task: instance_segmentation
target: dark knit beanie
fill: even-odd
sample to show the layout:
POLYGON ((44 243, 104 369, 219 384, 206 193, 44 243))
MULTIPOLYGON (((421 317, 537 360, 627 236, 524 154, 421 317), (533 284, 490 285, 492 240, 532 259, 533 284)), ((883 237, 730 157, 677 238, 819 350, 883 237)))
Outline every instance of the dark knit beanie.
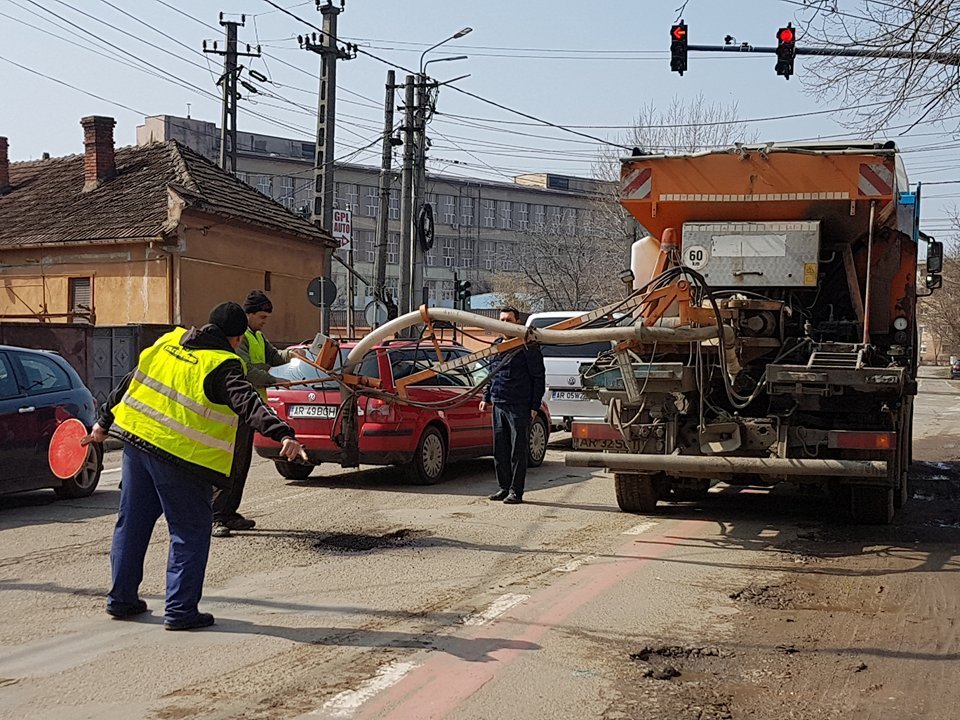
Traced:
POLYGON ((247 316, 243 309, 239 304, 232 302, 225 302, 214 307, 209 316, 209 323, 214 325, 221 329, 227 337, 237 337, 243 335, 246 331, 248 327, 247 316))
POLYGON ((273 307, 271 302, 267 296, 261 290, 252 290, 248 295, 243 306, 243 310, 247 313, 252 314, 263 311, 268 313, 272 313, 273 307))

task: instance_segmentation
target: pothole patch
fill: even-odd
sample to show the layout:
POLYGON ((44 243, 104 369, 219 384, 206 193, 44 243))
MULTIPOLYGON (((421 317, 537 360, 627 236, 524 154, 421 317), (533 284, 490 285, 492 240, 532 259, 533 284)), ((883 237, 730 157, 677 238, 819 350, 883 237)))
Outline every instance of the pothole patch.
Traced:
POLYGON ((730 598, 735 601, 769 609, 783 610, 796 608, 801 603, 810 598, 807 594, 794 588, 776 585, 751 585, 730 594, 730 598))
POLYGON ((658 680, 668 680, 681 677, 685 672, 698 674, 713 671, 712 667, 718 660, 729 657, 732 653, 713 646, 694 647, 676 646, 661 646, 657 647, 644 647, 640 651, 630 654, 630 659, 642 665, 642 677, 658 680))
POLYGON ((330 550, 347 553, 368 552, 376 550, 407 547, 416 544, 418 540, 431 536, 430 531, 402 528, 397 530, 383 534, 351 533, 330 533, 318 536, 311 544, 315 549, 324 550, 330 550))

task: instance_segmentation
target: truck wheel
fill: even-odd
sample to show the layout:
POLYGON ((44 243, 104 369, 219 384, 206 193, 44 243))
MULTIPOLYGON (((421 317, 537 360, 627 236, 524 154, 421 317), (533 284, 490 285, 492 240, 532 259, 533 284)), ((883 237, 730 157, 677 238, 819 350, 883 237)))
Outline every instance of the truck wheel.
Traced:
POLYGON ((888 524, 892 521, 894 514, 894 488, 882 487, 860 486, 855 485, 850 488, 851 492, 851 517, 854 523, 878 525, 888 524))
POLYGON ((306 480, 311 474, 315 466, 311 464, 297 463, 287 461, 277 460, 275 466, 279 474, 286 479, 295 480, 306 480))
POLYGON ((660 493, 660 489, 653 475, 644 475, 625 473, 615 473, 614 480, 618 506, 623 512, 638 513, 651 513, 655 512, 660 493))
POLYGON ((413 460, 408 467, 408 478, 413 484, 422 485, 430 485, 438 482, 445 468, 447 450, 443 435, 437 427, 428 426, 421 437, 413 460))

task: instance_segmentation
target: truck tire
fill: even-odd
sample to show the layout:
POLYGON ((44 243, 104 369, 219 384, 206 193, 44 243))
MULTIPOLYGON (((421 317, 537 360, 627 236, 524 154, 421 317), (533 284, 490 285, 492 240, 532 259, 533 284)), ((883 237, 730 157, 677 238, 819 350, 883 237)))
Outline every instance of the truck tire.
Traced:
POLYGON ((311 464, 298 463, 281 460, 275 460, 275 466, 278 472, 283 478, 293 480, 306 480, 311 474, 315 466, 311 464))
POLYGON ((851 518, 854 523, 861 524, 881 525, 890 523, 894 515, 894 488, 884 487, 862 486, 853 485, 850 489, 851 493, 850 504, 851 518))
POLYGON ((615 473, 614 480, 618 506, 622 511, 632 513, 654 513, 656 509, 660 494, 658 484, 653 476, 628 473, 615 473))

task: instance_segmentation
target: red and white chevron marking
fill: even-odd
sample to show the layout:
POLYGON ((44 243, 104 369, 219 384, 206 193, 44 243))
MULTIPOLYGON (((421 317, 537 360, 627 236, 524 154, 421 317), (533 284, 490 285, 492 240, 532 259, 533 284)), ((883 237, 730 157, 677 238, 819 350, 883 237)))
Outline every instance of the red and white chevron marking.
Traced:
POLYGON ((859 166, 858 188, 860 196, 891 196, 893 189, 893 172, 882 163, 864 163, 859 166))
POLYGON ((652 170, 648 167, 642 167, 640 168, 632 168, 624 173, 621 180, 621 199, 644 199, 650 197, 652 192, 652 170))

